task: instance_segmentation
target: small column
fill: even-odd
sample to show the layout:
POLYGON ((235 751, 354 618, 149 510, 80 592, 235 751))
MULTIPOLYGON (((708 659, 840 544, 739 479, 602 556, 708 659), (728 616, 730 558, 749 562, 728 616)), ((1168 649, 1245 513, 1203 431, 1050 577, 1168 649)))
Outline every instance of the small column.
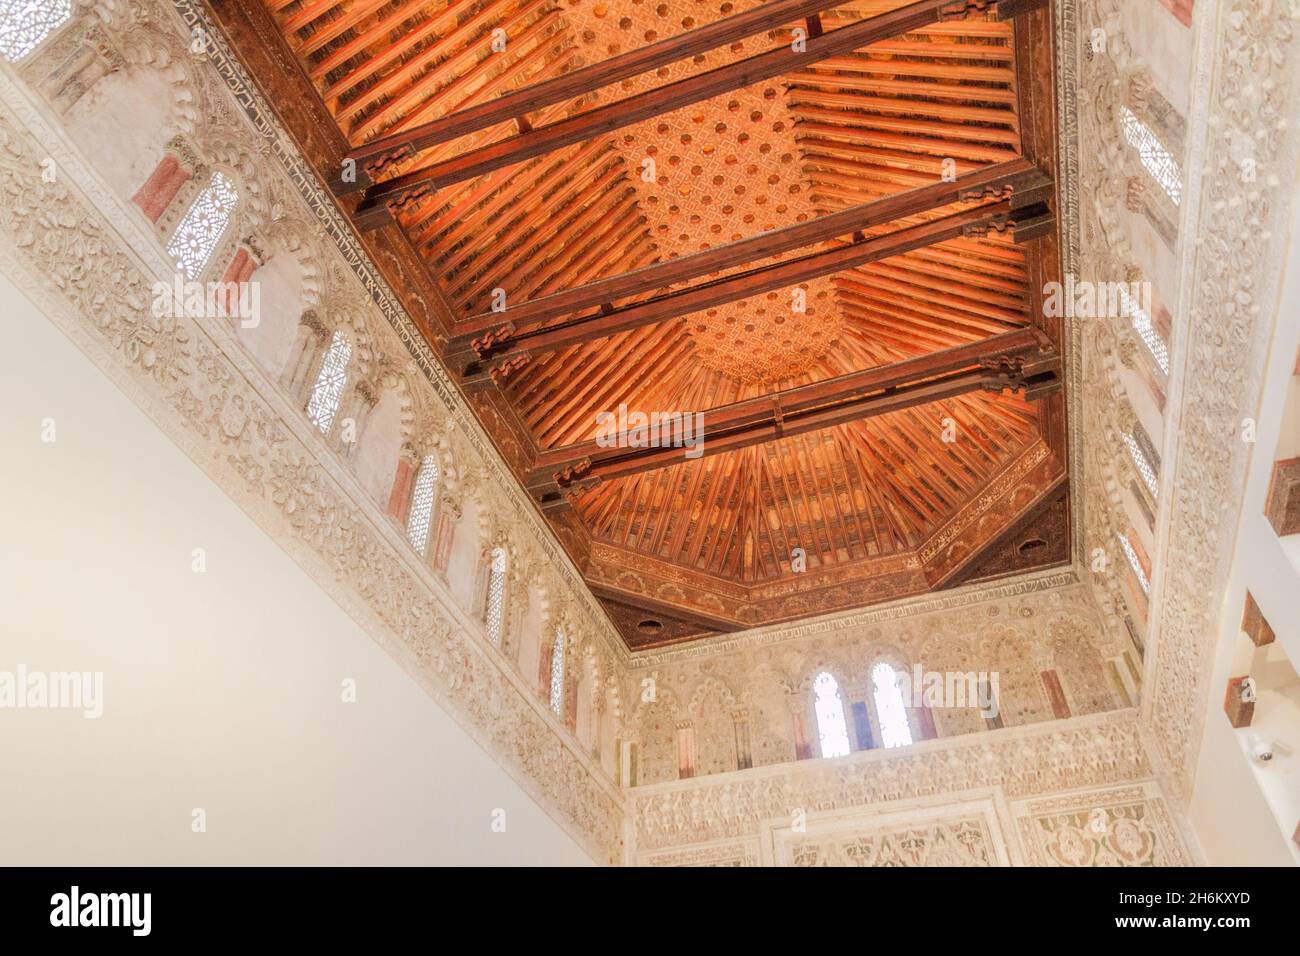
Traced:
POLYGON ((543 700, 549 702, 549 693, 551 674, 552 660, 555 648, 555 637, 543 642, 539 652, 537 682, 537 686, 543 700))
POLYGON ((307 399, 314 373, 319 366, 326 344, 331 336, 329 331, 314 310, 306 310, 301 315, 293 347, 280 376, 280 382, 288 394, 303 404, 307 399))
POLYGON ((580 671, 577 666, 566 666, 565 673, 565 682, 563 708, 564 714, 563 722, 570 732, 576 736, 577 730, 577 695, 580 671))
POLYGON ((872 749, 875 745, 871 729, 868 706, 866 702, 868 691, 866 685, 858 683, 851 684, 845 683, 841 688, 841 697, 845 710, 845 715, 850 737, 850 747, 853 752, 872 749))
POLYGON ((241 245, 237 250, 221 279, 222 287, 220 305, 226 317, 242 316, 241 306, 251 302, 245 290, 252 275, 261 264, 246 246, 241 245))
POLYGON ((860 751, 874 749, 876 745, 872 732, 867 702, 863 699, 853 699, 850 705, 853 728, 855 736, 855 750, 860 751))
POLYGON ((737 769, 749 769, 753 766, 750 733, 750 728, 747 713, 742 710, 732 714, 737 758, 737 769))
POLYGON ((912 708, 915 718, 914 723, 918 733, 918 740, 929 740, 938 738, 937 730, 932 711, 929 706, 923 703, 919 706, 912 708))
POLYGON ((338 422, 345 426, 338 429, 340 439, 348 455, 352 454, 359 443, 370 416, 379 401, 379 396, 374 386, 367 379, 358 379, 352 386, 347 401, 337 417, 338 422), (349 419, 352 423, 351 435, 345 425, 349 419))
MULTIPOLYGON (((439 572, 445 574, 448 568, 455 528, 456 514, 454 509, 444 504, 438 511, 438 524, 433 555, 433 566, 439 572)), ((546 666, 549 668, 549 659, 546 666)))
POLYGON ((131 199, 149 221, 156 224, 185 184, 191 178, 191 173, 173 153, 166 153, 145 182, 131 199))
POLYGON ((1058 719, 1067 719, 1072 715, 1057 673, 1053 668, 1041 671, 1040 676, 1048 697, 1054 716, 1058 719))
POLYGON ((404 444, 396 464, 394 480, 391 489, 387 509, 387 513, 404 528, 407 524, 411 505, 413 488, 418 465, 418 458, 410 444, 404 444))
POLYGON ((606 702, 599 693, 599 688, 593 688, 593 694, 595 698, 593 702, 592 727, 592 739, 589 752, 594 761, 601 763, 602 741, 604 730, 604 724, 607 708, 606 702))
POLYGON ((628 741, 618 738, 615 743, 619 753, 618 776, 618 782, 624 787, 631 787, 636 785, 638 781, 638 755, 636 742, 628 741))
POLYGON ((807 736, 806 718, 803 701, 792 697, 790 705, 791 722, 795 749, 795 756, 797 760, 809 759, 812 755, 811 746, 807 736))
POLYGON ((676 723, 678 743, 678 771, 679 779, 687 779, 694 776, 696 757, 696 745, 693 724, 688 720, 681 720, 676 723))

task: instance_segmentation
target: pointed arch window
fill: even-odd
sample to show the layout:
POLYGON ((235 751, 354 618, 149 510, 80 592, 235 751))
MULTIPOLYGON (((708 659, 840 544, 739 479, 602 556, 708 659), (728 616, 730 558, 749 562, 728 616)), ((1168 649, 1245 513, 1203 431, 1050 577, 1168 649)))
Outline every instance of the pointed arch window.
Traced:
POLYGON ((1179 163, 1150 128, 1128 106, 1121 106, 1121 117, 1124 136, 1128 144, 1136 150, 1142 165, 1161 187, 1176 206, 1181 203, 1182 171, 1179 163))
POLYGON ((1133 431, 1122 433, 1122 437, 1132 461, 1153 499, 1158 496, 1158 477, 1151 460, 1152 456, 1148 454, 1150 443, 1145 433, 1140 426, 1135 424, 1133 431))
POLYGON ((549 700, 550 709, 558 716, 563 716, 564 700, 565 648, 565 641, 562 632, 557 628, 555 634, 551 657, 549 700))
POLYGON ((347 381, 347 366, 352 354, 352 346, 340 330, 335 330, 307 405, 308 418, 328 435, 347 381))
POLYGON ((497 547, 492 552, 485 616, 485 621, 489 639, 493 645, 499 647, 501 643, 503 620, 503 608, 506 568, 506 555, 504 549, 497 547))
POLYGON ((0 0, 0 54, 7 62, 15 62, 34 50, 53 32, 71 17, 74 0, 0 0))
POLYGON ((1150 588, 1150 583, 1146 573, 1129 537, 1124 532, 1118 532, 1117 536, 1129 564, 1144 594, 1149 594, 1150 588))
POLYGON ((873 697, 879 721, 883 746, 887 748, 910 745, 913 741, 896 670, 886 662, 878 662, 872 670, 873 697))
POLYGON ((233 184, 222 172, 216 171, 209 183, 198 195, 180 222, 168 243, 167 252, 189 280, 195 280, 203 271, 229 225, 233 213, 238 201, 238 194, 233 184))
POLYGON ((1117 286, 1123 312, 1128 315, 1135 331, 1141 339, 1161 372, 1167 375, 1169 371, 1169 359, 1168 348, 1160 334, 1155 328, 1149 314, 1141 307, 1139 300, 1130 295, 1122 283, 1117 286))
POLYGON ((422 555, 426 553, 435 496, 435 487, 439 477, 439 466, 435 456, 429 455, 422 460, 415 482, 408 521, 408 537, 413 547, 422 555))
POLYGON ((837 681, 829 672, 821 672, 813 681, 815 711, 822 757, 838 757, 847 755, 850 751, 847 727, 843 705, 837 681))

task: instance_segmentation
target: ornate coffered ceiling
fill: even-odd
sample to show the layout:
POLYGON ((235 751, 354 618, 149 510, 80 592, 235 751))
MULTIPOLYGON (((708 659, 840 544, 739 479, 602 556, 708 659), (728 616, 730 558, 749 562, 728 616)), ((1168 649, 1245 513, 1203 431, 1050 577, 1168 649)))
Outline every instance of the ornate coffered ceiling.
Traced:
POLYGON ((1059 323, 1041 316, 1038 290, 1060 272, 1054 215, 1056 166, 1050 17, 1031 3, 776 2, 447 0, 271 0, 212 5, 231 41, 364 235, 363 241, 405 303, 632 647, 651 646, 936 590, 956 583, 1061 563, 1069 554, 1066 442, 1059 323), (702 448, 641 446, 636 412, 703 422, 702 448), (603 413, 629 425, 611 448, 598 443, 603 413))

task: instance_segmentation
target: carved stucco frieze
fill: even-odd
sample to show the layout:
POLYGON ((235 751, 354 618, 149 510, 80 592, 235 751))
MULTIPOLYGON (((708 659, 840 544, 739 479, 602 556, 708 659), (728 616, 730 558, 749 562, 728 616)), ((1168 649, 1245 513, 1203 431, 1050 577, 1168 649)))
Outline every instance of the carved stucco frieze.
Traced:
MULTIPOLYGON (((0 267, 48 311, 50 317, 333 596, 599 862, 622 859, 622 798, 616 787, 481 636, 481 623, 470 620, 326 445, 242 350, 234 330, 202 319, 153 315, 154 285, 170 281, 174 268, 139 212, 101 180, 60 130, 60 121, 23 87, 11 68, 0 68, 0 267), (59 174, 49 183, 39 175, 45 158, 53 158, 59 174)), ((514 526, 515 542, 545 573, 552 592, 590 657, 607 671, 614 665, 614 636, 584 589, 573 589, 550 557, 555 544, 530 539, 528 521, 514 526)), ((367 296, 358 294, 355 273, 330 261, 322 277, 323 300, 330 303, 329 321, 347 323, 370 355, 379 360, 401 348, 367 296)), ((256 149, 239 154, 242 183, 259 182, 260 208, 310 243, 315 219, 277 166, 256 149)), ((496 484, 482 446, 464 426, 452 438, 467 488, 485 510, 508 514, 520 507, 496 484)), ((194 134, 195 149, 216 152, 225 141, 230 158, 232 129, 218 121, 194 134)), ((206 116, 223 114, 202 96, 229 96, 226 85, 197 83, 191 89, 206 116)), ((95 25, 109 43, 139 19, 135 4, 131 18, 95 25)), ((173 22, 176 57, 183 56, 186 34, 173 22)), ((75 21, 62 36, 77 36, 75 21)))

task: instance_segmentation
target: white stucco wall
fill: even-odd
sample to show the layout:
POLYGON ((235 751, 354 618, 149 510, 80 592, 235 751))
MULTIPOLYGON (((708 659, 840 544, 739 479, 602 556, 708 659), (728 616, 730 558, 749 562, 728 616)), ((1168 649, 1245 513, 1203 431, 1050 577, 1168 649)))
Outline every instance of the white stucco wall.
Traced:
POLYGON ((0 709, 0 864, 581 864, 589 861, 579 847, 278 548, 0 275, 0 321, 11 362, 0 382, 0 448, 4 449, 0 566, 5 598, 0 624, 0 670, 103 671, 104 707, 98 721, 70 711, 0 709), (191 832, 192 809, 206 810, 206 833, 191 832), (356 680, 357 702, 341 702, 343 679, 356 680), (506 810, 506 833, 491 830, 495 808, 506 810), (192 571, 194 548, 205 551, 206 573, 192 571), (54 419, 56 441, 42 443, 42 422, 54 419))

